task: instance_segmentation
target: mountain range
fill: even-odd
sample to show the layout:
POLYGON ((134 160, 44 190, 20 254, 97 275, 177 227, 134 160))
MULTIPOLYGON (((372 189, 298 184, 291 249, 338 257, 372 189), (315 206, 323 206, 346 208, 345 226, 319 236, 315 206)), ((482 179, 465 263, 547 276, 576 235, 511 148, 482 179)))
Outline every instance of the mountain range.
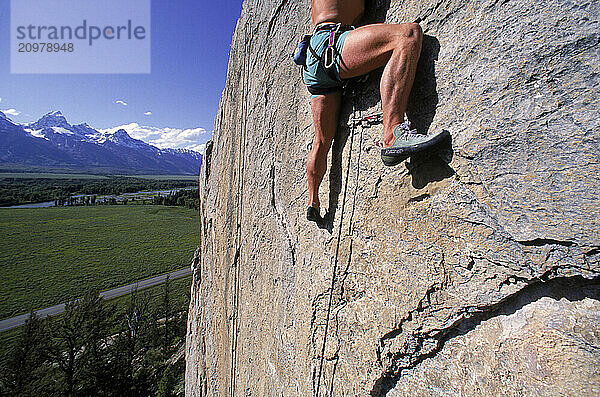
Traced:
POLYGON ((98 131, 86 123, 71 125, 60 111, 53 111, 45 115, 35 122, 26 124, 20 124, 13 121, 0 111, 0 168, 7 170, 16 169, 76 169, 80 171, 134 174, 148 173, 153 174, 198 174, 202 158, 200 153, 184 149, 161 149, 133 138, 123 129, 112 132, 98 131))

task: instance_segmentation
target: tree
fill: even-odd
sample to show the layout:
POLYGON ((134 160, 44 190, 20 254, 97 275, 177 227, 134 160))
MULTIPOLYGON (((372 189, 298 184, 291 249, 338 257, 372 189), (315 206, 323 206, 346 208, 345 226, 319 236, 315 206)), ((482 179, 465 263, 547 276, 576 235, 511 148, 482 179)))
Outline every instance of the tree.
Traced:
POLYGON ((161 307, 161 317, 164 318, 164 326, 163 353, 165 357, 170 354, 171 346, 170 333, 171 329, 170 325, 171 321, 172 311, 170 299, 170 277, 171 276, 167 275, 164 283, 162 304, 161 307))
POLYGON ((45 350, 48 342, 45 322, 41 319, 33 312, 31 312, 22 329, 18 339, 10 352, 5 368, 2 369, 2 383, 4 386, 0 391, 1 395, 7 394, 15 396, 38 394, 41 381, 44 376, 44 370, 43 366, 45 359, 45 350))
POLYGON ((65 396, 86 395, 103 395, 103 386, 107 383, 108 369, 105 345, 105 339, 108 335, 110 320, 103 300, 97 291, 92 291, 85 294, 84 298, 67 303, 63 314, 52 321, 51 331, 52 339, 47 352, 49 359, 56 364, 58 392, 65 396))
POLYGON ((108 389, 112 381, 111 369, 109 363, 109 352, 108 348, 111 343, 110 336, 112 325, 114 321, 110 313, 114 313, 114 307, 109 307, 96 290, 88 293, 81 302, 80 309, 82 312, 84 328, 84 349, 81 353, 82 357, 82 394, 88 396, 94 396, 108 395, 108 389))
POLYGON ((172 366, 168 366, 164 372, 162 377, 159 382, 158 389, 158 397, 172 397, 175 395, 174 392, 175 387, 177 386, 178 380, 176 369, 175 370, 172 366))
POLYGON ((129 302, 124 312, 119 315, 120 330, 115 339, 111 349, 112 371, 115 377, 116 382, 114 395, 149 395, 149 387, 151 383, 148 379, 150 373, 144 367, 144 358, 151 347, 154 332, 153 328, 154 323, 149 311, 149 298, 145 295, 140 295, 135 289, 131 292, 129 302))

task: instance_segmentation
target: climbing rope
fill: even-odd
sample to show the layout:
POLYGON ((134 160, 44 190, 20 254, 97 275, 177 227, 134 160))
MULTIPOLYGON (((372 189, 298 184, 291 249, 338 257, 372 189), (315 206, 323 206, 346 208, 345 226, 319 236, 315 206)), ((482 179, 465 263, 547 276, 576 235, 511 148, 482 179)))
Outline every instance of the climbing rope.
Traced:
MULTIPOLYGON (((348 190, 348 184, 350 173, 350 169, 352 162, 352 155, 356 126, 361 125, 361 130, 357 163, 357 169, 355 179, 355 184, 352 213, 351 214, 349 228, 349 236, 352 236, 352 222, 358 189, 358 181, 360 170, 360 162, 364 129, 376 123, 381 122, 382 113, 373 114, 365 117, 357 116, 355 97, 356 87, 353 86, 351 91, 352 115, 348 122, 350 140, 350 144, 344 189, 337 239, 331 283, 329 290, 329 295, 323 340, 321 348, 321 353, 315 393, 315 397, 319 397, 320 386, 323 372, 329 325, 333 303, 334 290, 336 285, 339 260, 339 253, 341 242, 342 227, 343 225, 346 201, 348 190)), ((332 382, 330 395, 332 395, 333 385, 332 382)))
MULTIPOLYGON (((240 323, 239 318, 240 283, 242 244, 241 228, 243 216, 243 192, 246 157, 245 152, 247 137, 248 90, 249 70, 249 59, 251 40, 247 40, 246 44, 243 68, 243 94, 241 106, 242 122, 242 127, 241 142, 238 157, 238 162, 240 169, 239 179, 237 191, 238 198, 237 207, 236 246, 236 252, 234 258, 235 271, 234 288, 234 299, 231 330, 232 333, 231 338, 230 391, 229 395, 235 395, 236 380, 235 375, 237 364, 237 348, 240 323)), ((249 22, 246 22, 246 31, 248 31, 249 22)))
MULTIPOLYGON (((349 222, 348 230, 348 234, 352 240, 353 232, 353 219, 355 211, 356 205, 356 198, 358 194, 359 181, 360 173, 360 168, 362 151, 363 141, 363 136, 365 128, 368 128, 375 124, 383 122, 383 113, 377 113, 372 115, 366 116, 361 119, 361 124, 359 144, 358 153, 357 164, 355 178, 355 187, 354 191, 353 200, 352 210, 349 222)), ((353 99, 353 108, 354 106, 354 97, 353 99)))

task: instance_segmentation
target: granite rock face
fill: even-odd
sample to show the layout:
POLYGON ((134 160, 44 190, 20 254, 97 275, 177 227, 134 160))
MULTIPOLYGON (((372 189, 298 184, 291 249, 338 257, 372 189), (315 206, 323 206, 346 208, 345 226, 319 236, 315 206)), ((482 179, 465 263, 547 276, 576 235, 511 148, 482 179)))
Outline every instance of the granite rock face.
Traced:
POLYGON ((431 396, 519 396, 598 395, 600 391, 600 363, 598 359, 600 308, 600 302, 586 297, 573 303, 564 297, 558 301, 546 296, 508 315, 501 315, 483 322, 467 333, 449 340, 437 356, 420 364, 404 373, 399 383, 386 395, 391 396, 408 396, 412 395, 431 396))
POLYGON ((377 145, 382 135, 382 125, 358 126, 350 120, 379 112, 378 73, 348 89, 321 193, 322 206, 328 210, 327 224, 319 226, 305 220, 307 193, 305 163, 314 133, 308 94, 290 57, 300 36, 310 30, 310 1, 246 0, 234 35, 227 81, 216 122, 214 141, 207 148, 201 173, 202 244, 195 261, 187 340, 186 396, 199 396, 528 395, 597 395, 599 390, 600 268, 600 117, 600 2, 583 0, 515 1, 436 0, 372 1, 366 16, 372 21, 407 22, 420 18, 426 36, 407 113, 420 131, 450 130, 452 142, 436 151, 391 168, 382 166, 377 145))

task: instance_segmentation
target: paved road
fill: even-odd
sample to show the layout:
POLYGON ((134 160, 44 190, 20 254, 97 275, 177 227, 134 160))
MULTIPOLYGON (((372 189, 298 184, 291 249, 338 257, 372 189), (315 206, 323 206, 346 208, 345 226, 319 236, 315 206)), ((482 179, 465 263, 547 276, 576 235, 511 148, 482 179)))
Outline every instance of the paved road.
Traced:
MULTIPOLYGON (((186 268, 166 274, 143 280, 124 286, 102 292, 100 294, 103 298, 108 299, 114 298, 128 294, 135 288, 139 290, 164 283, 166 279, 167 275, 169 275, 170 281, 176 279, 191 275, 191 271, 190 267, 186 267, 186 268)), ((10 318, 0 321, 0 332, 23 325, 29 316, 29 313, 10 318)), ((62 313, 65 308, 65 303, 42 309, 36 311, 36 314, 41 317, 52 316, 62 313)))

